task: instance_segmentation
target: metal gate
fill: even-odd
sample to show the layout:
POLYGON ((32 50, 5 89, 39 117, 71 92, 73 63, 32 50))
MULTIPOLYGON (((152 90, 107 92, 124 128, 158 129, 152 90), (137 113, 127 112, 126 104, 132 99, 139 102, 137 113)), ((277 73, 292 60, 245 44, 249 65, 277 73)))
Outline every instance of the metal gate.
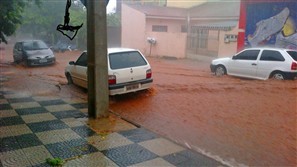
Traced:
POLYGON ((217 56, 219 48, 219 35, 218 30, 215 34, 213 30, 210 34, 210 30, 209 29, 197 27, 193 26, 192 28, 191 26, 191 31, 188 35, 187 40, 187 53, 192 54, 202 55, 211 56, 217 56))

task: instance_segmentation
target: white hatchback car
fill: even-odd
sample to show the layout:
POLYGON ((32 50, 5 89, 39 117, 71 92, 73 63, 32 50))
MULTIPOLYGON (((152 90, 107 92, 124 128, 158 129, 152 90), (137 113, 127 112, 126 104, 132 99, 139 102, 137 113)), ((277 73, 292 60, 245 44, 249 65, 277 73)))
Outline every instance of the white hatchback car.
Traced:
POLYGON ((222 58, 216 59, 212 61, 210 67, 212 72, 217 76, 221 76, 225 74, 241 77, 257 79, 265 80, 271 78, 280 80, 289 79, 294 79, 297 75, 297 51, 295 50, 282 49, 272 48, 250 48, 242 51, 232 57, 222 58))
MULTIPOLYGON (((126 48, 108 48, 108 66, 109 88, 109 94, 112 95, 122 94, 147 89, 151 87, 153 80, 151 67, 149 63, 143 54, 139 50, 126 48)), ((88 87, 87 80, 87 53, 85 50, 76 61, 70 61, 68 66, 65 69, 65 74, 69 84, 73 83, 79 86, 86 88, 88 87)))

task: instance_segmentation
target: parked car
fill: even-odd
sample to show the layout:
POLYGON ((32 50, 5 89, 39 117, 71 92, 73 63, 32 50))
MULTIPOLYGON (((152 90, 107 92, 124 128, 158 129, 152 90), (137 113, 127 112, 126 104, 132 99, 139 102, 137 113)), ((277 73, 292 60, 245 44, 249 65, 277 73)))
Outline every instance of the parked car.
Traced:
MULTIPOLYGON (((143 54, 139 50, 126 48, 109 48, 107 57, 108 63, 109 93, 110 95, 123 94, 133 92, 150 88, 153 81, 151 67, 149 63, 143 54)), ((70 61, 68 66, 65 69, 65 75, 67 79, 69 84, 73 83, 77 85, 82 87, 87 88, 87 53, 85 50, 76 61, 70 61)))
POLYGON ((77 49, 76 45, 71 44, 64 42, 64 43, 60 41, 59 40, 56 44, 50 47, 54 52, 62 52, 75 50, 77 49))
POLYGON ((297 77, 297 51, 295 50, 282 49, 272 48, 250 48, 242 51, 232 57, 223 58, 219 58, 212 61, 210 67, 211 71, 217 76, 221 76, 226 74, 234 76, 257 79, 265 80, 271 78, 279 80, 289 79, 293 79, 297 77))
POLYGON ((54 64, 56 60, 55 57, 55 56, 50 48, 41 40, 23 40, 25 41, 16 42, 14 46, 13 53, 13 58, 15 63, 18 63, 24 61, 28 66, 43 65, 54 64))

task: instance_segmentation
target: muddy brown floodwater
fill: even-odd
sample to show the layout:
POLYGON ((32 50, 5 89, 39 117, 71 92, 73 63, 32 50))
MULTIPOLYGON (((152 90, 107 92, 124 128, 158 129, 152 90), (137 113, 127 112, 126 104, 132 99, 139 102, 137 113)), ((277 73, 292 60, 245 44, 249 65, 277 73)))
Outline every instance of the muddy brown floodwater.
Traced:
POLYGON ((125 96, 114 97, 111 105, 111 109, 123 116, 143 126, 193 149, 223 160, 235 166, 242 164, 253 166, 296 166, 296 149, 297 145, 296 141, 297 127, 297 88, 296 81, 267 81, 249 80, 230 77, 226 77, 218 78, 210 75, 209 64, 204 64, 187 60, 179 60, 149 59, 153 67, 154 83, 153 89, 145 93, 133 94, 125 96))
MULTIPOLYGON (((297 81, 279 81, 269 80, 265 81, 251 80, 225 76, 218 78, 210 74, 209 63, 190 60, 179 60, 156 58, 149 58, 153 71, 154 84, 152 88, 148 90, 130 94, 110 97, 110 109, 125 118, 196 151, 200 152, 233 166, 245 165, 252 166, 297 166, 297 81)), ((53 94, 65 97, 78 97, 87 100, 87 91, 72 85, 66 85, 66 80, 64 76, 64 68, 70 60, 75 60, 79 55, 79 51, 56 54, 57 64, 53 66, 28 68, 22 65, 15 65, 11 63, 11 53, 7 47, 1 54, 1 74, 9 77, 8 81, 4 82, 5 86, 18 90, 27 90, 36 94, 47 95, 53 94)))

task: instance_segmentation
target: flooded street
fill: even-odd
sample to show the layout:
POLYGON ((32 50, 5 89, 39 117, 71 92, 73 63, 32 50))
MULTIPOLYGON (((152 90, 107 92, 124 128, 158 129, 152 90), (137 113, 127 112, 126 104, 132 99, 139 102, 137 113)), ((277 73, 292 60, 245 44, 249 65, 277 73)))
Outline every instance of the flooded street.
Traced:
POLYGON ((213 156, 218 156, 223 159, 234 165, 242 163, 247 165, 256 166, 265 166, 269 165, 284 166, 296 166, 296 146, 297 110, 296 106, 297 102, 297 88, 296 81, 264 81, 248 80, 230 77, 217 78, 211 75, 206 64, 185 60, 181 61, 156 59, 151 59, 151 63, 154 71, 154 89, 143 94, 134 94, 123 97, 115 97, 111 105, 111 109, 123 116, 148 128, 156 132, 191 148, 213 156))
MULTIPOLYGON (((148 59, 152 67, 154 81, 152 89, 130 94, 110 97, 110 109, 124 118, 133 122, 192 149, 235 166, 241 164, 251 166, 297 166, 297 81, 276 81, 270 80, 266 81, 250 80, 226 76, 219 78, 210 74, 209 64, 191 60, 181 60, 154 58, 149 57, 148 59)), ((83 100, 87 100, 87 91, 74 85, 68 85, 63 71, 69 61, 76 60, 80 53, 80 51, 60 53, 56 53, 57 62, 54 66, 38 67, 28 67, 11 63, 12 59, 11 51, 8 47, 1 51, 0 58, 1 75, 8 76, 8 80, 2 84, 17 91, 29 91, 36 95, 49 95, 54 94, 63 97, 79 97, 83 100)))

